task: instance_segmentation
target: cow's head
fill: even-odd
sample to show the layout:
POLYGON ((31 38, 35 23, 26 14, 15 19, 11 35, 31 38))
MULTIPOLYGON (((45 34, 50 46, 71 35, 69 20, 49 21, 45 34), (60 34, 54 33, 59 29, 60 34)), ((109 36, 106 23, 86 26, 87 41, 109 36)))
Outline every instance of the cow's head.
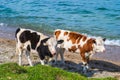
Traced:
POLYGON ((50 37, 46 43, 43 45, 47 45, 49 50, 52 55, 55 55, 56 53, 56 48, 57 44, 60 44, 64 41, 59 40, 58 42, 54 37, 50 37))
POLYGON ((94 46, 94 51, 97 52, 104 52, 105 50, 105 48, 104 43, 106 39, 104 38, 99 37, 95 39, 94 46))

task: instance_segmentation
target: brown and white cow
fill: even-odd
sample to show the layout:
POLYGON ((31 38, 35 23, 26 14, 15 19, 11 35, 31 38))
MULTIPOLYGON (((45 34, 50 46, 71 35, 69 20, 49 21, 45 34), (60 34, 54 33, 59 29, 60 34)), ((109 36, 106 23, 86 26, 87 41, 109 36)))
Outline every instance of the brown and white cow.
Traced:
POLYGON ((30 58, 30 53, 38 53, 38 56, 39 54, 41 64, 44 65, 45 58, 46 56, 50 57, 49 59, 51 60, 54 54, 55 56, 56 52, 56 48, 57 42, 55 38, 53 37, 49 37, 39 32, 37 32, 33 30, 28 29, 18 28, 16 31, 15 35, 16 41, 16 53, 19 53, 19 65, 23 64, 22 63, 21 58, 22 60, 22 55, 24 50, 26 55, 26 56, 30 65, 30 66, 34 66, 33 65, 30 58))
POLYGON ((100 37, 96 38, 91 38, 85 35, 79 33, 66 30, 65 30, 58 29, 54 31, 54 35, 57 40, 63 40, 63 43, 58 45, 57 48, 58 53, 56 54, 55 61, 57 61, 57 57, 59 53, 60 53, 63 64, 64 62, 63 54, 65 50, 76 53, 79 53, 81 57, 83 62, 82 63, 84 64, 83 71, 85 71, 89 68, 88 64, 89 60, 89 56, 95 53, 96 52, 101 52, 105 51, 104 42, 106 40, 100 37))

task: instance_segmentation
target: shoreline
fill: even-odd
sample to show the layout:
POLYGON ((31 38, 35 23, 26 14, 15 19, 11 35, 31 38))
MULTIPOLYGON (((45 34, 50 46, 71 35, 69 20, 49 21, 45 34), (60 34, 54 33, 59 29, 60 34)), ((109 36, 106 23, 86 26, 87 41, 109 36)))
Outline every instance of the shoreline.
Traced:
POLYGON ((15 38, 15 32, 17 28, 13 27, 4 26, 0 26, 0 38, 4 38, 12 40, 16 39, 15 38))

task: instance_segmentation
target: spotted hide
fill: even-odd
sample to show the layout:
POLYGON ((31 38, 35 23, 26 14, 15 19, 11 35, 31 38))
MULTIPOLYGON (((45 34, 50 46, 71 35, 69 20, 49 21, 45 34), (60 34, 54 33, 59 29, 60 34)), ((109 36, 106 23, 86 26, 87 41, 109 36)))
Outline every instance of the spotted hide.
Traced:
POLYGON ((37 32, 33 30, 28 29, 18 28, 16 31, 15 35, 16 41, 16 53, 19 53, 19 65, 23 64, 22 63, 21 58, 22 60, 22 55, 24 50, 26 55, 26 56, 30 65, 30 66, 34 66, 33 65, 30 58, 30 53, 38 53, 38 56, 39 54, 41 64, 44 65, 45 58, 46 56, 50 58, 48 60, 49 62, 56 53, 56 48, 57 42, 55 38, 53 37, 49 37, 39 32, 37 32))
POLYGON ((54 31, 54 37, 58 40, 63 40, 63 43, 58 45, 57 48, 57 53, 55 59, 55 61, 57 61, 57 57, 59 53, 60 53, 62 61, 64 64, 64 59, 63 54, 65 50, 69 51, 70 52, 79 53, 82 59, 82 63, 84 64, 83 71, 87 71, 88 67, 89 68, 88 64, 89 60, 89 57, 93 54, 97 52, 101 52, 105 51, 104 42, 106 40, 100 37, 96 38, 91 38, 85 35, 79 33, 66 30, 62 30, 58 29, 54 31))

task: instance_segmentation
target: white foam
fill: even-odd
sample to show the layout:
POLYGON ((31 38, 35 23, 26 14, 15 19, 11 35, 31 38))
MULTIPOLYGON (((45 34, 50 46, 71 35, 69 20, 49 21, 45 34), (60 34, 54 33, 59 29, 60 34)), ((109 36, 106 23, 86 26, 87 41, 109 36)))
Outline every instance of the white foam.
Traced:
POLYGON ((115 45, 120 46, 120 40, 106 40, 105 43, 107 45, 115 45))
POLYGON ((3 26, 4 24, 5 23, 0 23, 0 26, 3 26))
POLYGON ((4 23, 0 23, 0 27, 6 27, 8 25, 4 23))

